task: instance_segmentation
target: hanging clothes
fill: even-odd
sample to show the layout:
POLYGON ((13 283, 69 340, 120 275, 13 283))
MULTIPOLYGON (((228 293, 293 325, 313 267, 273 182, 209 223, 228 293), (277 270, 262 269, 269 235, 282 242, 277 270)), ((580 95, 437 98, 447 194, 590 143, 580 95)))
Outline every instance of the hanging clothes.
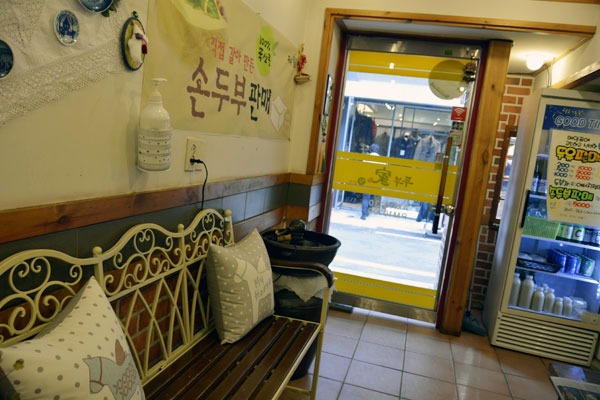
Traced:
POLYGON ((409 136, 411 135, 405 134, 404 137, 394 139, 392 145, 391 152, 390 156, 393 157, 409 159, 413 159, 416 146, 416 141, 409 136))
POLYGON ((357 153, 365 153, 368 149, 370 145, 373 141, 373 135, 375 123, 371 118, 356 112, 353 128, 353 135, 352 146, 351 151, 357 153))
POLYGON ((441 143, 437 140, 431 134, 426 137, 420 140, 416 146, 414 153, 413 159, 421 161, 431 162, 435 162, 436 160, 437 153, 441 152, 441 143))

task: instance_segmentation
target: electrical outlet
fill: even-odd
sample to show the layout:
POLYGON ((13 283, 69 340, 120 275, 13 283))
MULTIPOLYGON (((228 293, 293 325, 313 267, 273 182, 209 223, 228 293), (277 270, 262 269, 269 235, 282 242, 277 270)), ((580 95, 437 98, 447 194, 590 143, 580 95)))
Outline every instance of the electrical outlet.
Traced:
POLYGON ((204 161, 205 153, 205 140, 199 139, 188 137, 186 143, 186 148, 184 168, 185 171, 203 171, 203 165, 199 163, 192 164, 190 161, 192 158, 204 161))

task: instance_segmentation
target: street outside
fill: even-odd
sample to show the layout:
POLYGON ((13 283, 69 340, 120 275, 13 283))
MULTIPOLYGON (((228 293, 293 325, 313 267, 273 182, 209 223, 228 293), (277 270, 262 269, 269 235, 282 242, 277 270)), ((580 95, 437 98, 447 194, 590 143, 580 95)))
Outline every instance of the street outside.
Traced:
POLYGON ((338 209, 332 209, 329 234, 340 240, 341 245, 330 267, 334 271, 352 273, 366 277, 437 290, 441 239, 430 234, 432 222, 416 221, 416 213, 409 213, 402 216, 371 214, 364 220, 360 219, 361 213, 360 204, 345 204, 338 209))

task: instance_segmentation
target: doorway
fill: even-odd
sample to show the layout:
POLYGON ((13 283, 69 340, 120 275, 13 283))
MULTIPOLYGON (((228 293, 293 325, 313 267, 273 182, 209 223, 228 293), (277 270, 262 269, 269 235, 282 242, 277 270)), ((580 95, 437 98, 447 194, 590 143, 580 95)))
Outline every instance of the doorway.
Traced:
POLYGON ((438 303, 440 286, 447 257, 457 190, 461 174, 463 151, 474 94, 481 50, 479 46, 428 41, 351 36, 347 38, 348 45, 343 87, 341 112, 337 123, 338 129, 330 205, 326 217, 329 223, 329 233, 344 243, 330 266, 336 276, 337 300, 348 304, 364 306, 368 301, 369 307, 434 322, 438 303))

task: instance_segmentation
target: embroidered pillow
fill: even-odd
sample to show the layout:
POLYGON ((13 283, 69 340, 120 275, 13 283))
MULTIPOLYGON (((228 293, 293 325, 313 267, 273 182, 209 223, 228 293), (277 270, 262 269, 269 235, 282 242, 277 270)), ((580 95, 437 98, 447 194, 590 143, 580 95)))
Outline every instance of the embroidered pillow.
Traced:
POLYGON ((59 400, 64 399, 137 400, 145 398, 137 369, 118 320, 104 293, 95 279, 91 278, 54 320, 49 324, 34 338, 8 347, 0 348, 0 399, 20 400, 37 399, 59 400))
POLYGON ((274 305, 272 275, 268 253, 260 235, 256 229, 234 246, 226 247, 211 244, 209 250, 206 261, 207 265, 206 269, 211 306, 215 317, 215 325, 222 343, 233 343, 240 339, 262 320, 273 314, 274 305))

